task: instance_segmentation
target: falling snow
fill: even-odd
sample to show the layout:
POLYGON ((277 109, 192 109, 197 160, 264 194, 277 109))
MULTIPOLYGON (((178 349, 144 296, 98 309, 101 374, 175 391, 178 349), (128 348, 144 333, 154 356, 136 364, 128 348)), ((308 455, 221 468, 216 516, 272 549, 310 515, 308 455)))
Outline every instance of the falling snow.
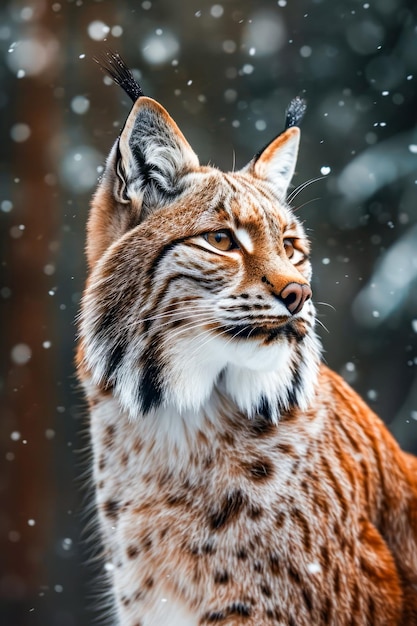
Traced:
POLYGON ((88 25, 88 34, 90 38, 96 41, 101 41, 105 39, 108 34, 110 30, 109 26, 103 22, 99 20, 95 20, 88 25))
POLYGON ((31 360, 32 352, 29 346, 23 343, 19 343, 14 346, 11 351, 11 358, 13 362, 17 365, 24 365, 26 364, 31 360))
MULTIPOLYGON (((414 25, 407 0, 350 4, 345 0, 292 3, 287 0, 195 3, 190 0, 180 3, 150 0, 21 2, 3 1, 0 46, 5 68, 0 99, 5 159, 0 170, 0 220, 2 227, 0 304, 2 308, 4 367, 0 374, 4 469, 0 479, 6 503, 3 519, 7 567, 0 575, 0 588, 9 590, 8 600, 35 624, 89 624, 81 602, 87 556, 81 536, 79 481, 84 413, 74 376, 73 353, 77 311, 85 272, 85 226, 91 194, 104 170, 106 154, 119 133, 132 103, 98 68, 91 58, 107 47, 121 51, 148 95, 160 101, 170 111, 202 160, 227 170, 241 167, 282 130, 288 102, 299 94, 307 103, 291 203, 308 230, 312 248, 313 290, 327 362, 344 376, 389 424, 403 447, 417 452, 417 221, 416 200, 417 136, 415 128, 417 62, 414 25)), ((306 564, 311 577, 322 576, 320 562, 306 564)), ((110 575, 116 564, 102 563, 103 574, 110 575)))
POLYGON ((318 574, 322 572, 322 568, 319 562, 312 562, 307 564, 307 569, 310 574, 318 574))
POLYGON ((31 129, 27 124, 23 123, 17 123, 12 126, 10 131, 10 135, 13 141, 20 143, 26 141, 30 137, 31 133, 31 129))
POLYGON ((70 105, 73 112, 80 115, 84 115, 89 110, 90 106, 90 102, 88 98, 82 95, 78 95, 73 98, 70 105))

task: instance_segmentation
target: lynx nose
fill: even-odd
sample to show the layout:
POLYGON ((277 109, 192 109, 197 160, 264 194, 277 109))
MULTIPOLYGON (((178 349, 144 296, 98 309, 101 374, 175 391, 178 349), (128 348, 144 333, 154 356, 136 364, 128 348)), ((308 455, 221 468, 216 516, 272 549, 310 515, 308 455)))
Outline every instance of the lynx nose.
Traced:
POLYGON ((279 298, 283 301, 289 312, 293 315, 301 311, 304 304, 313 295, 309 285, 292 282, 285 286, 279 295, 279 298))

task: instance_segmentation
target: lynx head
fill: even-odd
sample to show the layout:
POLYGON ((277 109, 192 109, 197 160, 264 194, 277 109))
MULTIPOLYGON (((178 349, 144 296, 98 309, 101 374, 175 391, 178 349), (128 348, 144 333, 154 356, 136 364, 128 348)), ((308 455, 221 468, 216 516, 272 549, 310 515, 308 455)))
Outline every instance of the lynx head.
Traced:
POLYGON ((83 369, 96 385, 111 391, 132 418, 172 405, 179 413, 204 407, 216 387, 229 396, 249 417, 261 412, 276 422, 281 412, 297 405, 305 409, 312 398, 320 350, 314 332, 314 309, 311 301, 309 247, 303 227, 286 203, 286 193, 294 172, 299 142, 299 129, 294 125, 303 113, 302 101, 294 100, 287 114, 287 128, 240 171, 226 173, 199 164, 198 158, 173 120, 159 103, 144 96, 118 55, 110 58, 109 70, 135 101, 121 134, 111 150, 102 179, 94 196, 88 226, 87 254, 90 271, 82 305, 80 329, 80 352, 83 369))

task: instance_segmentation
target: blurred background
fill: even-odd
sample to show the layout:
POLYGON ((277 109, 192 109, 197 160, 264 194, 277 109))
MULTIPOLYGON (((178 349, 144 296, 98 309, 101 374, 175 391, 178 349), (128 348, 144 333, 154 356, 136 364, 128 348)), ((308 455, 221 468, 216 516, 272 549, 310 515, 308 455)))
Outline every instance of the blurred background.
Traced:
POLYGON ((415 0, 225 0, 217 4, 206 0, 58 0, 2 0, 0 11, 0 260, 0 358, 0 623, 5 626, 82 626, 93 623, 97 589, 91 581, 104 565, 88 566, 91 552, 88 541, 88 492, 84 487, 88 443, 86 414, 73 369, 75 318, 85 277, 84 236, 89 201, 106 156, 129 111, 130 103, 124 93, 105 78, 91 58, 107 48, 117 49, 134 70, 146 93, 160 101, 170 112, 202 160, 226 169, 242 166, 283 127, 285 107, 298 94, 308 101, 295 186, 307 183, 292 200, 307 228, 313 245, 314 291, 327 364, 341 373, 378 412, 404 448, 417 453, 417 114, 417 26, 415 0))

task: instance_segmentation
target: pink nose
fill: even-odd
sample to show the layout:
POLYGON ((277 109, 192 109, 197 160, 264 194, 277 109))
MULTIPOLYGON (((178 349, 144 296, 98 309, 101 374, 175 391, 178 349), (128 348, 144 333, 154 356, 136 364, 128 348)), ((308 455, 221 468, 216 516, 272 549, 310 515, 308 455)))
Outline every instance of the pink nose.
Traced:
POLYGON ((279 298, 283 301, 289 312, 293 315, 301 311, 304 304, 313 295, 309 285, 292 282, 285 286, 279 295, 279 298))

